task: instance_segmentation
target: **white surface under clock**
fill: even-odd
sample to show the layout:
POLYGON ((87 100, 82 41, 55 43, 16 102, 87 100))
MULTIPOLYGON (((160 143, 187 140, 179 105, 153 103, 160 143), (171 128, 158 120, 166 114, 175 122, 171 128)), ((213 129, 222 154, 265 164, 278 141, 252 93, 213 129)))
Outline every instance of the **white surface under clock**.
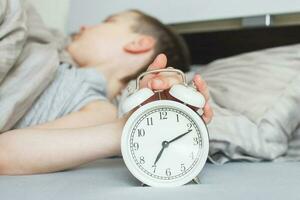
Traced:
POLYGON ((200 116, 190 108, 178 102, 166 100, 152 102, 145 105, 136 110, 129 118, 123 130, 121 144, 122 155, 126 165, 131 173, 142 182, 150 186, 163 187, 179 186, 185 184, 190 181, 198 175, 202 169, 207 159, 209 144, 208 133, 205 124, 200 116), (189 129, 188 124, 191 124, 191 132, 171 143, 162 153, 154 169, 153 165, 157 158, 162 146, 162 141, 170 141, 185 132, 189 129), (166 115, 162 115, 163 111, 167 111, 167 119, 163 119, 166 115))

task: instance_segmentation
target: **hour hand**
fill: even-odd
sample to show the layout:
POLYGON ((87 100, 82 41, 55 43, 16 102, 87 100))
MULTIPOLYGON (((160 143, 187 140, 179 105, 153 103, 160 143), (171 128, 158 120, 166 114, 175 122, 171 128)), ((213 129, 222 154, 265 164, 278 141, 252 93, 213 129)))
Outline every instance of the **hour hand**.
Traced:
POLYGON ((155 162, 154 163, 155 166, 156 164, 160 158, 165 148, 168 147, 169 143, 170 142, 164 141, 162 143, 162 147, 156 158, 155 162))

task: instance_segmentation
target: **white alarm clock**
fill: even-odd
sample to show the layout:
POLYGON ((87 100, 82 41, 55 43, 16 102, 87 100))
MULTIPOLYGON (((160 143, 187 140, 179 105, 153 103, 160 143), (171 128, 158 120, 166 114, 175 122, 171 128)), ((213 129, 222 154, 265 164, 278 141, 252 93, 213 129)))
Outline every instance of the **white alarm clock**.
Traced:
POLYGON ((201 93, 197 91, 192 87, 187 86, 186 79, 184 73, 179 70, 168 68, 145 72, 138 77, 136 81, 136 91, 125 100, 122 107, 124 113, 134 110, 124 126, 121 141, 121 150, 124 161, 129 170, 138 180, 147 185, 157 187, 167 187, 183 185, 193 180, 199 174, 206 162, 208 156, 209 146, 209 138, 208 131, 204 122, 200 115, 203 113, 202 109, 205 104, 205 100, 201 93), (151 73, 159 73, 162 72, 172 72, 179 73, 184 83, 175 85, 170 88, 169 93, 175 100, 158 99, 154 101, 148 102, 149 98, 160 93, 162 91, 153 91, 148 88, 139 89, 139 83, 142 77, 151 73))

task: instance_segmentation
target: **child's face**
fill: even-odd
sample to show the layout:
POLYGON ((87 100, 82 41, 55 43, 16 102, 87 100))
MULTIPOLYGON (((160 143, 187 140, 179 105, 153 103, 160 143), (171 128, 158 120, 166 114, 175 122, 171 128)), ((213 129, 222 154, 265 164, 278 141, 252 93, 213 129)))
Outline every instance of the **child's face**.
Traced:
POLYGON ((137 34, 132 31, 132 27, 136 24, 137 13, 127 11, 113 15, 107 18, 103 22, 96 25, 90 26, 83 26, 78 33, 74 35, 73 40, 67 48, 69 52, 75 61, 81 66, 94 66, 103 63, 108 60, 119 58, 121 59, 124 54, 124 46, 129 42, 135 38, 137 34))

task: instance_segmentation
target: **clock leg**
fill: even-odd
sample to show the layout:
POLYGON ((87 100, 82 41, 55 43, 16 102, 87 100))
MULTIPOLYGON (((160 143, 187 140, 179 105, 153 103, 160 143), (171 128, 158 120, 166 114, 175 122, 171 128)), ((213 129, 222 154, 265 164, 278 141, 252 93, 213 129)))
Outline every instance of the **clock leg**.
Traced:
POLYGON ((198 176, 196 176, 192 181, 196 184, 201 184, 200 180, 198 176))
POLYGON ((141 182, 141 186, 144 187, 148 186, 149 185, 145 185, 147 184, 141 182))

